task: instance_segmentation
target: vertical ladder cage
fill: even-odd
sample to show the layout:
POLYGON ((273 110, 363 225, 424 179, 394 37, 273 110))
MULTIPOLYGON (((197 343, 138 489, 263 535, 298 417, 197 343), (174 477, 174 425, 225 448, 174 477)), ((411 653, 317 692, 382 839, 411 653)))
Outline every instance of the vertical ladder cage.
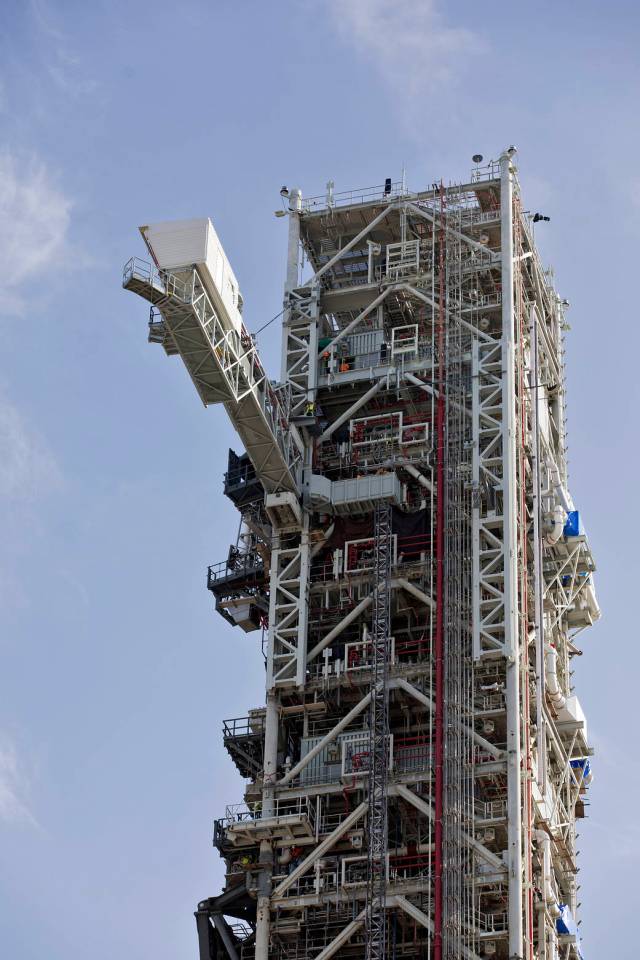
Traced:
POLYGON ((392 513, 390 503, 377 505, 374 513, 375 573, 373 616, 371 637, 372 665, 369 739, 368 846, 366 920, 366 960, 383 960, 386 956, 386 901, 388 828, 387 789, 389 758, 388 675, 390 644, 390 591, 392 548, 392 513))

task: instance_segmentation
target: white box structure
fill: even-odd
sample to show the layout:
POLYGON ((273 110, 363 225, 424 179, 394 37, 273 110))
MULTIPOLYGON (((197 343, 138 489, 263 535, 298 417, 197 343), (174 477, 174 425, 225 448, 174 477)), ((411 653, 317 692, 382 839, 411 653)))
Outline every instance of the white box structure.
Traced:
POLYGON ((241 311, 242 301, 238 283, 210 218, 189 219, 191 220, 161 222, 139 227, 158 268, 173 273, 180 274, 195 266, 199 271, 210 295, 218 309, 225 313, 234 329, 239 333, 242 325, 241 311))

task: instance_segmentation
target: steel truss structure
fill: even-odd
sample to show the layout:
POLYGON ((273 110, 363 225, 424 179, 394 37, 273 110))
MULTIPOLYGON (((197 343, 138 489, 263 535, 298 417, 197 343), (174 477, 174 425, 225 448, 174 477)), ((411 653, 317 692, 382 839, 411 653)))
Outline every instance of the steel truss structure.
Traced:
POLYGON ((182 358, 204 403, 223 403, 247 451, 230 456, 224 491, 241 513, 240 535, 225 561, 210 568, 207 583, 225 620, 267 635, 266 705, 224 723, 224 743, 246 783, 243 800, 214 822, 214 843, 226 863, 224 892, 199 902, 196 915, 201 960, 328 960, 333 957, 536 960, 579 959, 576 822, 585 815, 591 767, 586 721, 571 682, 577 634, 599 618, 590 547, 567 487, 564 399, 564 306, 535 248, 531 216, 523 212, 512 148, 494 162, 475 168, 469 181, 412 193, 390 179, 381 187, 306 200, 291 190, 280 383, 267 380, 253 337, 230 326, 200 264, 174 270, 128 262, 123 284, 152 303, 150 339, 182 358))

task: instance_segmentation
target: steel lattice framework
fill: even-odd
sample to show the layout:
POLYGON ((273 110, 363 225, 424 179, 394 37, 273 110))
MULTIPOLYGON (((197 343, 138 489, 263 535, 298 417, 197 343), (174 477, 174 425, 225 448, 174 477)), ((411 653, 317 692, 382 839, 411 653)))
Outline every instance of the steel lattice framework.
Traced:
MULTIPOLYGON (((125 267, 124 286, 152 303, 149 339, 183 361, 204 404, 223 404, 247 452, 230 454, 224 490, 242 515, 238 538, 225 559, 209 568, 207 583, 225 620, 265 639, 266 703, 224 723, 224 745, 246 782, 243 797, 215 821, 214 842, 224 862, 224 891, 200 902, 196 914, 201 960, 321 960, 354 958, 408 960, 579 960, 576 824, 585 815, 592 764, 586 721, 571 680, 578 635, 599 618, 589 543, 567 485, 564 397, 564 304, 540 260, 532 232, 536 218, 524 212, 511 148, 495 162, 475 167, 468 182, 414 191, 392 180, 365 190, 303 199, 299 190, 289 191, 289 230, 279 382, 270 381, 219 266, 206 255, 169 259, 147 239, 155 266, 132 260, 125 267)), ((186 232, 198 233, 200 221, 159 227, 175 249, 186 232)))

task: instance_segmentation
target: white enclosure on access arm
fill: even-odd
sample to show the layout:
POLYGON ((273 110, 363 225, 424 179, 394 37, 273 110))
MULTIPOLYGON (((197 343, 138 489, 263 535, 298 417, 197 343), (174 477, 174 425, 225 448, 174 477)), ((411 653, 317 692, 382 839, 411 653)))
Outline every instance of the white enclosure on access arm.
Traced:
POLYGON ((179 274, 196 266, 216 308, 221 314, 221 320, 227 319, 235 330, 240 332, 242 324, 241 316, 242 300, 238 283, 211 220, 207 218, 161 222, 140 227, 140 231, 159 269, 179 274))

